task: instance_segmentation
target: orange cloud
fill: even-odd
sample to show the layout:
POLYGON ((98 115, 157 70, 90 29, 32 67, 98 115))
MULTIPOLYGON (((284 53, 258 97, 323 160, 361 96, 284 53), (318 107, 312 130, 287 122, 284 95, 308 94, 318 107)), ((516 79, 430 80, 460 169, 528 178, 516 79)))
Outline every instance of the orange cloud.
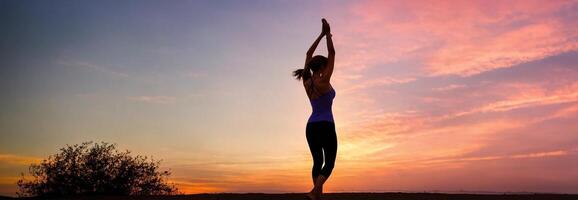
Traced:
POLYGON ((310 169, 309 152, 304 150, 301 155, 285 157, 281 156, 273 157, 260 157, 231 159, 235 156, 227 155, 216 156, 212 159, 197 160, 190 163, 182 160, 178 160, 170 162, 166 165, 173 170, 173 174, 170 181, 175 183, 183 193, 189 194, 194 193, 235 192, 257 191, 262 192, 284 192, 305 191, 309 185, 310 181, 310 173, 306 172, 310 169), (226 159, 229 161, 221 161, 221 159, 226 159))
POLYGON ((19 181, 21 177, 11 176, 0 176, 0 185, 11 185, 17 183, 18 179, 19 181))
POLYGON ((536 158, 554 156, 558 156, 567 155, 571 153, 575 153, 574 151, 570 150, 571 151, 564 150, 560 150, 558 151, 542 152, 526 154, 521 154, 509 156, 509 158, 536 158))
POLYGON ((3 163, 11 165, 29 165, 35 163, 40 163, 42 160, 42 158, 29 156, 25 156, 10 154, 0 154, 0 163, 3 163))

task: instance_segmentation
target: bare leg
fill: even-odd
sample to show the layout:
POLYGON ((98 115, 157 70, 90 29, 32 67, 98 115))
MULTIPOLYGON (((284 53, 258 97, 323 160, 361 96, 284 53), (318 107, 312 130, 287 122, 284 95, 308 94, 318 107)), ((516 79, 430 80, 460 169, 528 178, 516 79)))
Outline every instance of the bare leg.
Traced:
POLYGON ((307 195, 306 193, 307 198, 311 200, 317 200, 318 198, 317 192, 316 191, 315 186, 317 179, 319 176, 315 177, 314 176, 313 181, 314 187, 313 188, 307 195))
POLYGON ((328 178, 323 175, 319 175, 317 179, 316 180, 315 185, 313 190, 318 198, 319 197, 322 195, 323 191, 323 186, 327 179, 328 178))

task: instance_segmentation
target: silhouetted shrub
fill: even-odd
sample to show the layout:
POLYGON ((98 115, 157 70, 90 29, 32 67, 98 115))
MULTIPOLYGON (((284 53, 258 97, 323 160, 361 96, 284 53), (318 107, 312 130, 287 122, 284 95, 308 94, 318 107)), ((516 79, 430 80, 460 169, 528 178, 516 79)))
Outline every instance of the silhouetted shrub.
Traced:
POLYGON ((119 152, 114 144, 86 142, 79 145, 74 145, 61 148, 59 153, 51 156, 39 164, 32 164, 29 168, 30 177, 25 177, 23 173, 21 178, 18 182, 19 191, 18 196, 59 196, 82 195, 159 195, 174 194, 178 191, 175 186, 166 182, 166 178, 170 175, 169 171, 158 172, 160 162, 141 156, 131 156, 129 151, 119 152))

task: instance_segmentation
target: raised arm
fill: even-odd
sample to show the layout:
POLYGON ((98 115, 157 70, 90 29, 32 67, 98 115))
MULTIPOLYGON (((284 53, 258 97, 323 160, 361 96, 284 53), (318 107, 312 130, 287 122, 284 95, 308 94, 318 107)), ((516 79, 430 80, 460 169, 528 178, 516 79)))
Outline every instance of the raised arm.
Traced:
POLYGON ((308 64, 312 57, 321 39, 324 35, 325 34, 322 30, 322 32, 316 39, 308 50, 306 54, 306 58, 305 60, 304 67, 301 71, 301 69, 294 72, 294 76, 296 76, 299 78, 297 79, 302 79, 304 85, 310 76, 311 78, 310 70, 308 64))
POLYGON ((326 20, 322 19, 323 24, 325 32, 327 46, 328 54, 328 59, 326 67, 323 70, 323 77, 328 83, 330 80, 331 76, 333 72, 334 67, 335 51, 332 39, 332 35, 330 32, 330 27, 326 20))
POLYGON ((324 35, 325 33, 322 32, 316 39, 309 49, 306 54, 306 58, 304 68, 306 70, 308 70, 307 64, 311 59, 320 41, 324 35))
MULTIPOLYGON (((322 19, 323 24, 321 33, 320 34, 316 39, 308 50, 306 54, 306 57, 303 69, 298 69, 293 72, 293 76, 295 76, 297 80, 302 80, 305 85, 305 81, 310 77, 311 77, 310 70, 308 66, 308 64, 312 58, 315 51, 319 43, 323 36, 330 34, 329 27, 329 26, 325 20, 326 19, 322 19)), ((330 78, 332 70, 333 66, 333 59, 334 55, 333 44, 331 43, 331 47, 330 51, 329 62, 331 62, 331 72, 329 72, 329 76, 326 77, 330 78)), ((329 39, 328 42, 330 42, 329 39)), ((324 74, 326 73, 325 71, 324 74)))

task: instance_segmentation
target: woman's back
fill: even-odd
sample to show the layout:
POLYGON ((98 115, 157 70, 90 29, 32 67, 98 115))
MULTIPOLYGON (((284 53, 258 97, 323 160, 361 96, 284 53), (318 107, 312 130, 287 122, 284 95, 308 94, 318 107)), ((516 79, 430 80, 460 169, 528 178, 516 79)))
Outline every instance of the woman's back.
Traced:
POLYGON ((311 95, 309 99, 312 107, 312 113, 308 120, 308 122, 324 121, 328 121, 332 122, 334 121, 332 113, 332 104, 336 94, 334 89, 328 84, 329 91, 322 91, 324 92, 318 91, 322 88, 316 86, 313 80, 311 78, 310 82, 309 89, 311 95), (313 96, 315 98, 310 98, 313 96))

